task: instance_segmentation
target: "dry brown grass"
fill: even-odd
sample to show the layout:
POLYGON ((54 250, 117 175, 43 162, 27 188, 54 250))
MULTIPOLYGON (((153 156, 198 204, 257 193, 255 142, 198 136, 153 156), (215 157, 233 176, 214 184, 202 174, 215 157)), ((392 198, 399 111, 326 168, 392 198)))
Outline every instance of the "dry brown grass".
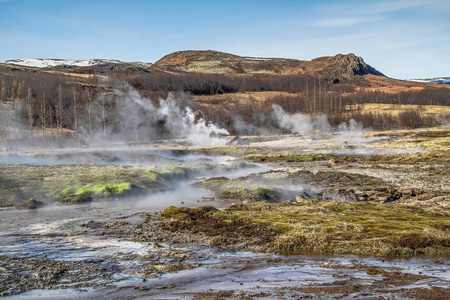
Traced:
MULTIPOLYGON (((299 95, 296 93, 292 93, 276 91, 263 91, 259 92, 252 92, 234 93, 210 95, 195 95, 191 97, 195 102, 199 102, 203 104, 208 104, 209 102, 213 104, 223 103, 232 99, 241 102, 253 101, 259 103, 269 101, 273 98, 278 96, 289 97, 295 97, 299 95)), ((362 112, 383 113, 389 113, 398 115, 398 113, 410 110, 422 109, 424 114, 435 114, 450 115, 450 106, 424 105, 426 106, 416 105, 383 104, 373 103, 364 103, 366 104, 361 104, 362 112)), ((420 87, 398 87, 399 89, 397 92, 403 91, 405 89, 424 89, 420 87)), ((392 89, 394 92, 396 87, 387 87, 384 89, 392 89)))
POLYGON ((89 79, 94 77, 102 80, 106 80, 110 79, 110 77, 103 75, 95 75, 95 76, 91 74, 84 74, 68 72, 53 70, 43 70, 42 72, 59 75, 61 76, 65 76, 78 78, 89 79))
POLYGON ((195 102, 200 102, 206 105, 208 102, 215 103, 228 101, 231 99, 241 102, 253 101, 258 102, 263 102, 267 101, 276 96, 288 96, 295 97, 296 94, 286 92, 272 91, 265 91, 261 92, 246 92, 242 93, 222 94, 211 95, 191 96, 195 102))
MULTIPOLYGON (((165 228, 172 230, 182 230, 201 237, 207 242, 213 242, 219 233, 239 240, 244 250, 265 251, 281 253, 311 252, 318 253, 346 253, 389 256, 408 255, 449 255, 449 228, 450 224, 447 213, 436 210, 429 210, 401 205, 381 205, 366 203, 344 203, 309 200, 295 205, 283 203, 279 204, 259 202, 250 206, 236 205, 222 211, 209 207, 202 207, 195 209, 168 207, 161 214, 162 218, 169 221, 165 228)), ((229 239, 221 240, 220 246, 233 246, 229 239)))
POLYGON ((360 90, 367 91, 375 92, 376 91, 380 92, 393 93, 407 92, 414 91, 419 91, 424 89, 426 87, 416 86, 409 87, 405 86, 389 86, 385 87, 381 87, 365 88, 360 88, 360 90))
POLYGON ((424 106, 416 105, 400 105, 384 104, 368 103, 364 105, 363 112, 365 111, 375 113, 388 113, 392 114, 397 115, 402 112, 410 110, 414 110, 421 109, 423 110, 423 114, 428 115, 432 115, 430 114, 437 115, 435 114, 444 115, 450 115, 450 106, 446 106, 428 105, 424 106))

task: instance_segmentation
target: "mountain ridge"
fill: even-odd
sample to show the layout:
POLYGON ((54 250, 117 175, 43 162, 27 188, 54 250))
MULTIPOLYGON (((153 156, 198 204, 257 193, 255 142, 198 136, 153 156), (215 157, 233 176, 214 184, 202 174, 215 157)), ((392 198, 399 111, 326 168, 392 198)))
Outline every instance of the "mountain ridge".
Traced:
POLYGON ((442 81, 414 80, 408 81, 388 77, 364 61, 362 57, 357 56, 353 53, 319 57, 311 60, 302 60, 286 58, 254 57, 237 55, 229 53, 211 50, 184 50, 170 53, 164 56, 153 64, 148 62, 128 62, 112 59, 87 59, 83 60, 71 59, 18 59, 2 61, 0 64, 11 69, 18 69, 25 68, 34 72, 39 70, 63 72, 67 75, 86 74, 98 74, 107 75, 116 72, 125 74, 138 73, 160 72, 174 74, 214 74, 244 76, 297 75, 306 75, 321 78, 334 83, 345 82, 361 86, 389 86, 394 85, 407 86, 417 84, 432 84, 447 83, 442 81))
POLYGON ((352 54, 338 54, 334 56, 328 56, 315 58, 310 61, 286 58, 270 58, 242 56, 224 52, 209 50, 184 50, 174 52, 166 55, 153 64, 146 62, 128 62, 112 59, 45 59, 41 58, 31 59, 15 59, 3 61, 1 63, 37 68, 58 69, 65 69, 78 68, 82 71, 86 68, 100 66, 98 65, 115 66, 124 65, 144 68, 151 71, 194 73, 236 75, 307 75, 324 77, 332 80, 349 79, 357 75, 363 75, 370 74, 380 76, 385 75, 364 62, 362 58, 352 54))
POLYGON ((268 58, 241 56, 223 52, 210 50, 186 50, 171 53, 165 56, 153 64, 152 68, 157 68, 163 71, 195 73, 218 74, 223 74, 227 75, 236 74, 259 75, 307 75, 318 76, 332 80, 348 80, 357 75, 365 75, 370 74, 378 76, 386 76, 363 61, 363 58, 359 57, 352 53, 348 54, 339 54, 332 56, 319 57, 309 61, 284 58, 268 58))

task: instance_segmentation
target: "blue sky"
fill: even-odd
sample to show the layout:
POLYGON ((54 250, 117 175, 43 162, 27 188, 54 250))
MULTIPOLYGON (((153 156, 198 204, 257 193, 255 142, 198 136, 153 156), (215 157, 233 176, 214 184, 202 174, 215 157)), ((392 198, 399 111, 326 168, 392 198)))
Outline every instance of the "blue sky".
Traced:
POLYGON ((62 58, 73 59, 104 58, 134 61, 154 62, 169 53, 181 50, 217 50, 245 56, 280 57, 308 60, 321 56, 330 56, 340 53, 354 53, 388 76, 403 79, 445 76, 450 76, 450 0, 358 0, 339 1, 241 0, 216 1, 196 0, 187 1, 175 0, 158 1, 126 0, 0 0, 0 60, 23 58, 62 58))

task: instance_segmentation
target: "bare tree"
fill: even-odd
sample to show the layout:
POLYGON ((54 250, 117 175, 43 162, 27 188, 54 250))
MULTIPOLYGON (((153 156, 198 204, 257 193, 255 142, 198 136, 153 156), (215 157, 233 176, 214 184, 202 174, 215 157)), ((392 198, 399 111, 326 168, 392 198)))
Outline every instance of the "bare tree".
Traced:
POLYGON ((62 136, 62 96, 62 90, 61 85, 59 82, 58 89, 58 103, 56 109, 56 115, 57 131, 60 136, 62 136))
POLYGON ((45 135, 46 133, 46 94, 44 90, 40 105, 40 117, 42 129, 42 134, 45 135))
POLYGON ((313 109, 312 113, 315 114, 316 114, 317 110, 317 106, 316 89, 316 84, 315 79, 314 77, 313 86, 313 109))
POLYGON ((84 103, 87 108, 88 114, 88 118, 89 134, 93 133, 92 132, 92 108, 93 100, 89 88, 86 88, 84 95, 83 100, 84 103))
POLYGON ((32 89, 28 88, 27 98, 27 102, 26 107, 27 105, 27 111, 28 123, 31 136, 32 138, 33 136, 33 106, 31 94, 31 90, 32 89))
POLYGON ((106 115, 106 105, 104 93, 102 93, 101 96, 101 101, 102 117, 103 135, 104 140, 106 137, 106 122, 107 124, 106 115))
POLYGON ((78 119, 77 112, 77 94, 76 96, 77 91, 76 91, 75 87, 72 88, 73 104, 73 108, 74 124, 73 128, 76 132, 77 128, 77 117, 78 119))
POLYGON ((22 80, 18 85, 17 90, 16 96, 17 100, 20 100, 24 98, 25 94, 25 81, 22 80))
POLYGON ((12 109, 14 109, 15 100, 16 96, 16 82, 14 78, 13 80, 10 94, 11 92, 12 105, 12 109))
POLYGON ((5 87, 5 82, 2 78, 1 83, 0 97, 4 104, 6 102, 5 93, 6 88, 5 87))

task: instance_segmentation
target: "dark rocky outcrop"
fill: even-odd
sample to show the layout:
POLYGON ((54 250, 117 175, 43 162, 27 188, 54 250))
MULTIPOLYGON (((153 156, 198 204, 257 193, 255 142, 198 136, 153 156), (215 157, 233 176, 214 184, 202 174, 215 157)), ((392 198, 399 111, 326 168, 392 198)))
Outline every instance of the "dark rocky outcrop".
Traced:
POLYGON ((359 201, 359 197, 352 190, 338 189, 328 189, 323 192, 323 197, 322 195, 323 200, 328 201, 351 202, 354 202, 359 201))

